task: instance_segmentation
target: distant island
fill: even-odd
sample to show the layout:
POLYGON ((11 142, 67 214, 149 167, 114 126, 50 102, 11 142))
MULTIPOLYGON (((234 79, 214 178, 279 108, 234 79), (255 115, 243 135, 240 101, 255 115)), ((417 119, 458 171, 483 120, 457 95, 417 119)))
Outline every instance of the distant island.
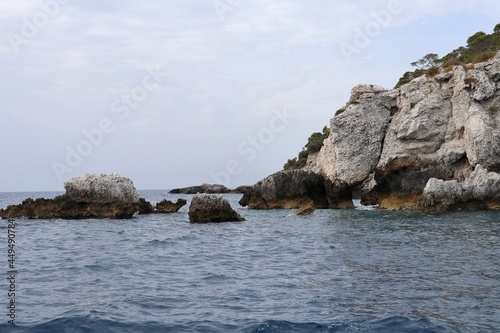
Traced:
POLYGON ((182 188, 178 188, 170 190, 169 193, 174 194, 195 194, 199 193, 208 194, 227 194, 225 193, 241 194, 245 193, 249 186, 240 186, 232 190, 223 185, 219 184, 208 184, 204 184, 195 186, 191 186, 182 188))

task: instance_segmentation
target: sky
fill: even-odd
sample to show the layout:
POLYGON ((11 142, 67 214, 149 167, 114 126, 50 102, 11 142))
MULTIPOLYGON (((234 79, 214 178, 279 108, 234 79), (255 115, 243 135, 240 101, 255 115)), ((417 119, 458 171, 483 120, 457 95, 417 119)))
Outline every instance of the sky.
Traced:
POLYGON ((431 52, 443 55, 466 43, 467 38, 479 30, 490 33, 500 20, 500 3, 496 0, 457 1, 453 0, 310 0, 306 1, 222 0, 152 0, 148 1, 114 0, 0 0, 0 129, 0 192, 27 191, 62 191, 65 179, 90 173, 118 173, 133 180, 137 189, 169 189, 205 183, 221 183, 231 188, 252 183, 282 169, 284 162, 298 154, 311 133, 321 130, 349 99, 351 89, 359 83, 376 84, 391 89, 405 71, 412 70, 410 63, 431 52))

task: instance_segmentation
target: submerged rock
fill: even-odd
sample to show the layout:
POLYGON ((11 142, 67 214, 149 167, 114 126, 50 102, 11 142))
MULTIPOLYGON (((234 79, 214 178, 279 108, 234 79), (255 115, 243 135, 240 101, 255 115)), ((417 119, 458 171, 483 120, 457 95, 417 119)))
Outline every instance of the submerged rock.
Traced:
POLYGON ((316 209, 313 203, 311 202, 308 203, 303 205, 304 206, 299 207, 295 213, 295 215, 303 216, 310 215, 314 213, 316 209))
POLYGON ((221 196, 209 194, 196 194, 193 198, 189 208, 189 218, 191 223, 227 222, 244 221, 245 219, 240 216, 231 206, 228 200, 221 196))

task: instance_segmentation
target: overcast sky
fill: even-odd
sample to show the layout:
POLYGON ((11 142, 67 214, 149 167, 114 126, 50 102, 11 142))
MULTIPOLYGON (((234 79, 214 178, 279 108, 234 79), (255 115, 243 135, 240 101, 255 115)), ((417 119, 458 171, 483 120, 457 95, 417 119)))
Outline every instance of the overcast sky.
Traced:
POLYGON ((0 0, 1 132, 0 191, 62 190, 64 179, 88 173, 118 173, 132 179, 138 189, 166 189, 204 183, 223 183, 230 187, 253 183, 282 168, 287 159, 296 156, 312 132, 320 131, 347 101, 352 87, 360 83, 374 83, 391 89, 402 74, 411 68, 409 63, 430 52, 443 55, 466 42, 467 37, 478 31, 491 33, 500 16, 499 0, 456 1, 452 0, 393 1, 353 0, 266 1, 262 0, 152 0, 148 1, 112 0, 0 0))

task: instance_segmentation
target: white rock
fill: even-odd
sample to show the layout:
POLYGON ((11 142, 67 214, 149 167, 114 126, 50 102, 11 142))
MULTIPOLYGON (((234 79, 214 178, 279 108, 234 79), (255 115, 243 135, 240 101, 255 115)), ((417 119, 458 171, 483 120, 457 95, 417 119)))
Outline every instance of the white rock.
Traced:
POLYGON ((451 205, 472 200, 486 201, 489 200, 500 200, 500 174, 488 171, 480 165, 477 165, 475 169, 468 179, 464 182, 460 183, 455 180, 445 181, 433 178, 428 181, 426 186, 422 195, 422 205, 427 206, 433 206, 437 204, 451 205))
POLYGON ((99 203, 136 203, 139 201, 139 197, 132 181, 128 178, 123 177, 117 174, 88 174, 83 176, 71 178, 64 183, 64 187, 66 191, 66 195, 70 198, 78 202, 99 203))

